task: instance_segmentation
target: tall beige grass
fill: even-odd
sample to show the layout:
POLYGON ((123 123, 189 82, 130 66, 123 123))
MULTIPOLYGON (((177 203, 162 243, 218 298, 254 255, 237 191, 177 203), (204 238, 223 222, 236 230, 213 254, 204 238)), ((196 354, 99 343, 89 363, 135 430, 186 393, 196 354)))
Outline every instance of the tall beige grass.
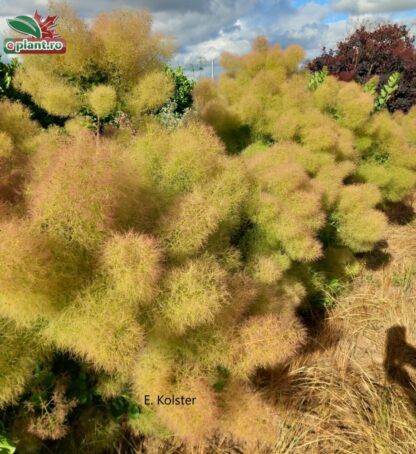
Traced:
MULTIPOLYGON (((281 409, 282 419, 274 453, 319 453, 332 454, 339 453, 408 454, 416 452, 416 348, 416 305, 416 221, 407 225, 390 227, 387 246, 379 256, 378 270, 368 269, 355 281, 351 290, 339 299, 317 337, 284 375, 275 372, 275 383, 267 388, 270 395, 281 409)), ((375 255, 366 258, 374 265, 375 255)))

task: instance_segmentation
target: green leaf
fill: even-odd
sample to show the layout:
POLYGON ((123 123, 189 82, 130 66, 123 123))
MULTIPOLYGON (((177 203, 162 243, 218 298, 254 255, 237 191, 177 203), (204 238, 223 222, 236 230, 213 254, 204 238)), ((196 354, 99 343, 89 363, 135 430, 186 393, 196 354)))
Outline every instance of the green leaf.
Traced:
POLYGON ((0 454, 11 454, 15 452, 16 451, 16 447, 7 440, 8 439, 1 435, 0 436, 0 454))
POLYGON ((122 396, 115 398, 110 404, 110 411, 113 417, 118 420, 119 419, 125 414, 127 413, 128 409, 128 403, 122 396))
POLYGON ((213 387, 216 392, 220 392, 224 390, 225 386, 225 383, 223 382, 218 382, 214 384, 213 387))
POLYGON ((134 420, 135 420, 139 419, 140 415, 140 411, 139 407, 135 404, 134 403, 130 403, 129 405, 128 412, 128 418, 134 420))
POLYGON ((20 33, 34 37, 40 39, 42 36, 42 32, 38 24, 32 17, 28 16, 19 16, 13 19, 7 19, 8 25, 14 30, 20 33))

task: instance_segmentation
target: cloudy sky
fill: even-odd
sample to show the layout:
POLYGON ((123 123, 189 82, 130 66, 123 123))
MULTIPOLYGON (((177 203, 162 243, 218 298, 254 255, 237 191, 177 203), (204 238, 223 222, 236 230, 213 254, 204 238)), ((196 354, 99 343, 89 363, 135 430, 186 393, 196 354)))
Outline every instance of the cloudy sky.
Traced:
MULTIPOLYGON (((68 3, 74 7, 79 14, 88 19, 94 16, 97 12, 106 11, 116 8, 147 8, 154 13, 154 29, 176 35, 179 50, 174 62, 190 68, 197 65, 201 59, 216 61, 223 50, 239 53, 249 50, 251 41, 259 34, 264 34, 273 42, 279 42, 283 47, 295 42, 306 48, 309 57, 316 55, 323 46, 331 47, 361 23, 368 23, 392 21, 408 24, 416 35, 416 0, 176 0, 69 0, 68 3)), ((45 15, 47 11, 47 0, 0 0, 0 31, 7 31, 6 18, 22 14, 33 14, 36 8, 45 15)))

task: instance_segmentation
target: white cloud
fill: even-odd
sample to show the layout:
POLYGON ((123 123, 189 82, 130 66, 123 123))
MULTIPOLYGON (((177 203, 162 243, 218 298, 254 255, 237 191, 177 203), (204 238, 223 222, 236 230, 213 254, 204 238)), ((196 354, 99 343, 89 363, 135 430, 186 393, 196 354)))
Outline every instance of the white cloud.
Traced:
POLYGON ((191 9, 180 13, 176 12, 162 11, 154 13, 155 23, 155 29, 167 33, 174 34, 177 38, 179 46, 190 46, 195 45, 205 40, 212 39, 218 35, 221 30, 232 26, 239 18, 243 17, 259 4, 261 0, 211 0, 204 3, 209 6, 204 10, 199 10, 191 9))
POLYGON ((335 10, 349 12, 356 14, 377 13, 409 10, 416 9, 416 0, 340 0, 335 6, 335 10))
MULTIPOLYGON (((201 56, 207 60, 218 59, 222 52, 227 51, 240 54, 248 51, 254 38, 260 34, 264 34, 273 42, 278 42, 285 46, 291 43, 296 42, 308 48, 322 47, 319 41, 327 30, 328 26, 321 23, 322 19, 331 11, 330 6, 311 2, 297 10, 291 7, 289 1, 283 1, 278 4, 275 2, 264 11, 260 8, 245 16, 238 19, 230 26, 222 28, 214 36, 204 40, 193 42, 189 37, 185 42, 191 43, 183 47, 181 52, 174 61, 182 64, 196 63, 201 56)), ((188 23, 187 17, 183 17, 181 23, 188 23)), ((203 29, 199 32, 206 33, 203 29)))
POLYGON ((327 25, 322 23, 323 19, 332 12, 329 4, 320 4, 313 2, 309 2, 300 8, 283 16, 279 16, 269 24, 269 32, 274 40, 280 41, 284 46, 292 42, 297 42, 305 47, 309 48, 315 43, 322 38, 328 27, 327 25))
POLYGON ((226 51, 238 54, 244 53, 250 50, 251 42, 255 37, 257 35, 251 30, 246 28, 246 25, 238 19, 228 31, 221 30, 217 37, 203 41, 199 43, 191 45, 185 47, 183 53, 177 57, 178 61, 182 61, 183 64, 187 64, 197 62, 200 57, 204 57, 207 61, 218 60, 221 54, 226 51))

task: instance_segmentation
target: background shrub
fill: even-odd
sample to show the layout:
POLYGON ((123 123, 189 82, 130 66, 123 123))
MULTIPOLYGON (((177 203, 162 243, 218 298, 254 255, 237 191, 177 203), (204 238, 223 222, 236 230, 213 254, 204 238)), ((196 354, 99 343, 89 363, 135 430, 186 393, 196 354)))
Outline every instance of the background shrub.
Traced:
POLYGON ((377 92, 380 93, 390 76, 396 72, 400 73, 400 79, 398 87, 387 104, 390 111, 402 110, 407 113, 416 102, 416 58, 415 39, 407 27, 394 24, 384 24, 372 29, 364 26, 359 28, 343 41, 339 42, 336 49, 327 51, 324 47, 323 53, 308 64, 310 71, 319 71, 326 67, 329 73, 344 81, 354 81, 364 84, 374 77, 378 76, 377 92))

